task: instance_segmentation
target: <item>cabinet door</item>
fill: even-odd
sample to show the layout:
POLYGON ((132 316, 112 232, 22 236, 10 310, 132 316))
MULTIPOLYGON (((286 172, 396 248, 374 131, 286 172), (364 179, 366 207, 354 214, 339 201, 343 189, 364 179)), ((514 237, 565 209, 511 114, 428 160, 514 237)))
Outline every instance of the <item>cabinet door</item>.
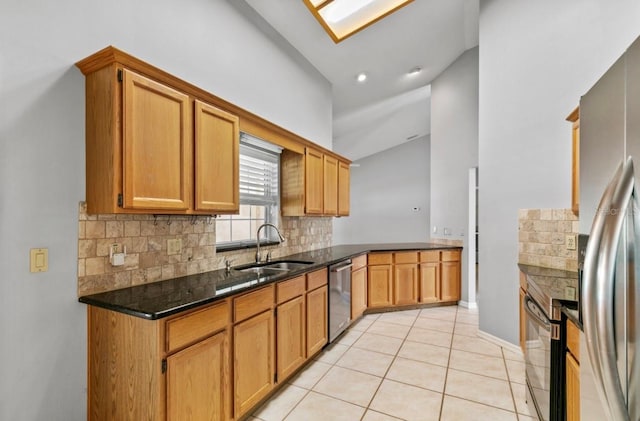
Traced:
POLYGON ((445 302, 454 301, 458 301, 460 298, 460 261, 453 261, 449 262, 441 262, 441 301, 445 302))
POLYGON ((438 302, 441 293, 440 288, 441 283, 440 264, 439 262, 428 262, 420 264, 419 283, 419 300, 423 303, 431 303, 438 302))
POLYGON ((275 383, 275 344, 273 311, 268 310, 236 325, 234 329, 234 416, 237 420, 271 391, 275 383))
POLYGON ((521 287, 519 290, 519 343, 521 348, 523 352, 525 352, 526 340, 526 316, 525 312, 524 303, 526 293, 521 287))
POLYGON ((325 215, 338 215, 338 160, 330 156, 324 155, 323 173, 324 177, 323 189, 324 193, 324 200, 323 207, 325 215))
POLYGON ((339 162, 338 175, 338 216, 348 216, 350 212, 350 165, 344 162, 339 162))
POLYGON ((307 147, 305 157, 305 212, 308 214, 323 214, 323 161, 323 154, 316 150, 307 147))
POLYGON ((320 350, 328 341, 328 288, 326 285, 307 293, 306 297, 307 303, 307 351, 306 356, 310 357, 320 350))
POLYGON ((167 358, 167 421, 190 420, 222 420, 229 419, 227 397, 230 390, 229 377, 227 332, 222 332, 187 348, 167 358))
POLYGON ((393 294, 392 293, 392 272, 391 265, 376 265, 368 267, 368 283, 367 287, 368 299, 368 306, 373 307, 390 306, 392 303, 393 294))
POLYGON ((418 264, 396 264, 394 267, 394 275, 393 279, 394 289, 394 305, 413 304, 417 303, 418 299, 418 264))
POLYGON ((351 319, 355 320, 362 315, 367 306, 367 267, 363 267, 352 272, 351 279, 352 284, 351 287, 351 319))
POLYGON ((123 113, 122 117, 123 135, 123 207, 137 209, 187 210, 190 205, 192 184, 192 128, 189 117, 189 99, 187 95, 128 70, 123 69, 123 113))
POLYGON ((305 304, 305 300, 304 296, 299 296, 277 307, 277 321, 276 325, 277 347, 277 381, 282 382, 306 361, 305 333, 306 321, 305 304))
POLYGON ((578 363, 570 353, 566 353, 566 402, 567 408, 566 421, 580 421, 580 368, 578 363))
POLYGON ((237 212, 239 208, 239 121, 238 117, 199 101, 195 101, 195 209, 205 211, 237 212))

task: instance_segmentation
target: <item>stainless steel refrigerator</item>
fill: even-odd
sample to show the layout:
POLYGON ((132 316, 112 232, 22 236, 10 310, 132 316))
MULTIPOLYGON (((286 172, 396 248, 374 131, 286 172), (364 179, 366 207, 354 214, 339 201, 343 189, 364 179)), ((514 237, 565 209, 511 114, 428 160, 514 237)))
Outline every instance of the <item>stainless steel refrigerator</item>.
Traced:
POLYGON ((582 326, 580 371, 581 419, 588 420, 640 421, 640 366, 635 354, 640 332, 640 224, 640 131, 640 39, 635 41, 621 57, 580 101, 580 232, 589 234, 582 273, 580 301, 582 326))

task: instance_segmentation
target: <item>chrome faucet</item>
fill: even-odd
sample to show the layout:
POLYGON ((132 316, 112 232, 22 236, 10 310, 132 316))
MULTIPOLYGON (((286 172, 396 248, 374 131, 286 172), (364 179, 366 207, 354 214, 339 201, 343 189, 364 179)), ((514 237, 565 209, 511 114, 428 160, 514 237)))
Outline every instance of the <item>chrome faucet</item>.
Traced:
MULTIPOLYGON (((256 245, 257 249, 255 257, 256 263, 260 263, 261 259, 260 250, 260 233, 261 229, 267 226, 271 226, 275 230, 278 235, 280 240, 279 242, 281 243, 285 241, 285 239, 280 232, 276 226, 270 223, 265 223, 261 225, 260 225, 258 229, 257 228, 256 239, 257 244, 256 245)), ((270 260, 268 256, 267 261, 269 261, 270 260)))

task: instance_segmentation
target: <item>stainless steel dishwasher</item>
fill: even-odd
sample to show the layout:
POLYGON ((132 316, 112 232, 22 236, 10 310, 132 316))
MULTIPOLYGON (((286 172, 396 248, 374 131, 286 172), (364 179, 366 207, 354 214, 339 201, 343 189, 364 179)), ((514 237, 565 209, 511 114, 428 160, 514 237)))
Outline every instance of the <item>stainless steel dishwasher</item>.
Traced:
POLYGON ((346 259, 329 267, 329 342, 333 342, 348 326, 351 319, 351 271, 352 263, 350 259, 346 259))

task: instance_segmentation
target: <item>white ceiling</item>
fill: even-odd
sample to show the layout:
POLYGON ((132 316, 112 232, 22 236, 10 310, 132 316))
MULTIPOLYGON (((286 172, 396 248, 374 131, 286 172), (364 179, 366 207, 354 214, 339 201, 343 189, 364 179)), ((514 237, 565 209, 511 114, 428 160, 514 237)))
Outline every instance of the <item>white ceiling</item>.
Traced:
POLYGON ((333 87, 333 149, 348 158, 355 160, 406 142, 408 138, 420 137, 430 133, 430 83, 463 52, 478 45, 478 20, 479 0, 417 0, 340 43, 335 44, 313 16, 301 0, 243 0, 249 5, 330 81, 333 87), (355 78, 362 70, 368 74, 366 83, 358 83, 355 78), (418 65, 424 70, 414 77, 406 73, 418 65))

